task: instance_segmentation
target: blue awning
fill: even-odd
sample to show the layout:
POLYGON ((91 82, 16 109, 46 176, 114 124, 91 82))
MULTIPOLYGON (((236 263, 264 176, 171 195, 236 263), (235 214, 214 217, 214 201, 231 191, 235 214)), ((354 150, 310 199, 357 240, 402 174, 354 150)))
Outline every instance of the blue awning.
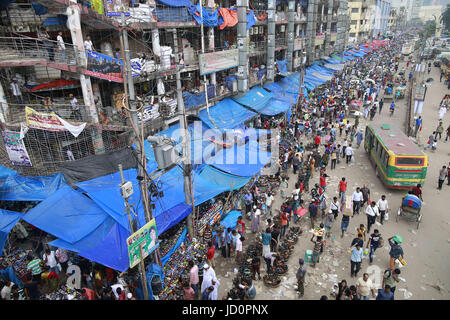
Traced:
POLYGON ((270 100, 274 95, 271 93, 265 90, 259 85, 254 87, 245 93, 242 97, 238 98, 234 98, 232 99, 242 105, 246 106, 258 112, 266 106, 270 100))
POLYGON ((256 113, 253 112, 241 106, 241 105, 229 98, 225 98, 216 104, 216 105, 209 108, 210 114, 212 121, 209 119, 206 109, 200 111, 199 118, 210 128, 216 129, 216 127, 221 130, 226 129, 232 129, 237 127, 256 116, 256 113))
POLYGON ((50 176, 26 177, 15 174, 17 175, 9 175, 0 187, 0 200, 17 201, 41 201, 45 199, 62 187, 67 185, 66 181, 62 173, 58 173, 50 176))
POLYGON ((25 214, 21 212, 17 212, 1 209, 0 210, 0 257, 3 253, 3 249, 7 239, 9 233, 12 229, 23 216, 25 214))

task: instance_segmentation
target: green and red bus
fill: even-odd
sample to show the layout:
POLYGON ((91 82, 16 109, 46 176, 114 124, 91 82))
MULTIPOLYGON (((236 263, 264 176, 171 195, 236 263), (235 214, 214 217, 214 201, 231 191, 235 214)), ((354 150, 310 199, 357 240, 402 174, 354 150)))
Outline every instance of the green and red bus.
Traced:
POLYGON ((367 125, 364 142, 364 147, 371 161, 375 167, 376 173, 386 187, 394 189, 409 189, 419 183, 423 185, 426 177, 428 162, 428 158, 426 154, 399 129, 386 124, 367 125))

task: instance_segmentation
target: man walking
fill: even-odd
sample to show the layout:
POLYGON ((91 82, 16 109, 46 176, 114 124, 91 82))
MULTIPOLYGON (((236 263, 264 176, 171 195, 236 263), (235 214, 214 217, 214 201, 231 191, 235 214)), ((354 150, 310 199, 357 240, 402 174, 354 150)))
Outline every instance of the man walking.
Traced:
POLYGON ((438 190, 442 190, 442 186, 448 174, 448 171, 446 166, 444 165, 440 171, 439 172, 438 190))
POLYGON ((82 120, 82 116, 80 110, 77 99, 72 95, 74 94, 69 94, 70 103, 72 107, 72 112, 71 117, 72 117, 77 120, 82 120))
POLYGON ((352 144, 348 144, 350 145, 345 149, 346 159, 346 163, 347 165, 350 161, 351 163, 352 156, 354 155, 354 151, 352 147, 352 144))
POLYGON ((367 231, 369 234, 371 226, 372 225, 375 223, 376 219, 376 217, 380 215, 380 214, 376 205, 375 201, 372 201, 369 206, 368 205, 366 209, 367 221, 367 231))
POLYGON ((400 245, 402 242, 402 238, 396 235, 388 239, 389 244, 391 248, 389 253, 390 257, 390 264, 389 268, 390 270, 394 270, 395 262, 400 256, 403 260, 403 250, 401 246, 400 245))
POLYGON ((384 101, 383 103, 383 98, 381 98, 379 104, 379 113, 380 115, 383 107, 384 101))
POLYGON ((366 248, 369 248, 370 245, 369 260, 370 265, 373 261, 373 257, 374 253, 379 246, 380 248, 380 244, 381 234, 380 234, 378 229, 375 229, 373 234, 371 234, 367 243, 366 248))
POLYGON ((383 222, 385 215, 388 211, 388 203, 384 194, 383 196, 382 194, 381 199, 378 200, 377 204, 378 210, 379 208, 380 218, 380 223, 383 224, 383 222))
POLYGON ((341 203, 345 202, 345 195, 347 186, 347 182, 345 177, 343 177, 339 183, 339 193, 340 201, 341 203))
POLYGON ((192 289, 194 290, 195 294, 195 298, 198 299, 199 287, 198 289, 199 279, 198 271, 198 266, 194 264, 194 263, 191 259, 188 263, 188 267, 190 268, 190 283, 189 283, 192 289))
POLYGON ((383 276, 382 287, 389 287, 392 294, 392 297, 394 297, 396 286, 396 284, 400 281, 399 278, 401 272, 398 268, 394 270, 393 271, 389 269, 384 272, 383 276))
POLYGON ((414 136, 417 137, 417 132, 422 129, 422 124, 423 120, 421 116, 420 116, 416 119, 415 124, 415 132, 414 136))
POLYGON ((358 273, 361 267, 361 263, 363 256, 363 251, 359 243, 356 243, 351 249, 351 277, 357 277, 357 273, 358 273))
POLYGON ((358 279, 356 285, 357 290, 359 297, 360 300, 369 300, 369 298, 370 292, 374 298, 375 297, 375 293, 374 291, 372 282, 367 273, 364 273, 363 276, 358 279))
POLYGON ((353 215, 358 214, 359 214, 359 210, 362 202, 363 200, 363 195, 358 186, 352 196, 353 206, 353 215))
POLYGON ((299 294, 299 298, 302 298, 304 294, 304 282, 306 274, 307 269, 305 263, 304 265, 304 260, 300 258, 299 261, 299 268, 296 274, 298 288, 299 294))
POLYGON ((253 197, 251 192, 249 190, 248 192, 244 197, 245 211, 246 209, 245 214, 248 214, 251 210, 253 201, 253 197))
POLYGON ((57 47, 58 49, 61 62, 66 62, 65 53, 66 48, 64 42, 64 41, 62 37, 62 31, 59 31, 56 40, 57 38, 57 47))

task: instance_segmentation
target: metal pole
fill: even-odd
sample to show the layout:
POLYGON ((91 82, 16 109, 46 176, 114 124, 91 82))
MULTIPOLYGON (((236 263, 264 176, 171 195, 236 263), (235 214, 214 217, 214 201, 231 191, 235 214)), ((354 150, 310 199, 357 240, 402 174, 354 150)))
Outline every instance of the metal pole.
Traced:
MULTIPOLYGON (((200 8, 200 12, 201 22, 200 26, 201 36, 201 49, 203 55, 205 51, 204 37, 204 33, 203 14, 203 8, 202 4, 203 0, 200 0, 199 2, 200 8)), ((205 74, 203 77, 205 96, 206 108, 208 116, 210 119, 209 106, 208 94, 207 87, 207 79, 205 74)))
MULTIPOLYGON (((141 280, 144 293, 144 298, 145 300, 149 300, 147 283, 145 272, 144 260, 142 254, 142 246, 140 246, 140 252, 141 260, 139 266, 139 271, 141 274, 141 280)), ((136 231, 133 224, 132 220, 128 198, 124 198, 125 203, 126 207, 127 215, 130 227, 131 234, 135 233, 136 231)), ((123 185, 125 182, 123 172, 122 164, 118 164, 119 169, 121 178, 121 184, 123 185)))
POLYGON ((179 121, 182 140, 183 155, 184 159, 183 164, 184 188, 185 198, 185 203, 192 206, 192 212, 187 218, 187 226, 188 232, 191 238, 194 236, 192 219, 195 213, 195 206, 192 200, 191 166, 190 152, 190 139, 189 132, 187 129, 187 125, 185 109, 182 94, 182 89, 180 72, 178 66, 179 61, 178 50, 178 46, 177 29, 172 30, 173 35, 175 55, 175 61, 177 69, 176 76, 177 98, 177 102, 179 117, 179 121))
MULTIPOLYGON (((131 115, 131 119, 134 125, 134 134, 138 141, 135 145, 136 145, 136 150, 139 158, 143 152, 140 139, 140 135, 138 130, 139 126, 137 115, 136 103, 135 102, 136 99, 135 94, 134 83, 132 75, 128 37, 128 33, 125 27, 125 15, 126 14, 122 13, 122 28, 121 35, 123 40, 124 62, 124 67, 126 71, 127 82, 128 86, 128 96, 129 98, 128 103, 131 115)), ((139 183, 141 195, 141 197, 143 200, 147 199, 148 191, 148 187, 142 178, 139 183)), ((144 202, 144 209, 147 223, 152 219, 152 213, 149 204, 144 202)), ((146 173, 145 173, 143 168, 143 164, 138 165, 138 173, 140 177, 144 177, 146 173)))

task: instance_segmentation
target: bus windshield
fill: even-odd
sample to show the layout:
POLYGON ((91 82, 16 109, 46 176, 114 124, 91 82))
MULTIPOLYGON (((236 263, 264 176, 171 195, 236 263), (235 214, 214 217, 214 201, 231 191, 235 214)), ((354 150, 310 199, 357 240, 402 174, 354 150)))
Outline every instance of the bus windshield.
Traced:
POLYGON ((396 159, 396 165, 417 166, 422 166, 424 162, 424 159, 422 158, 399 157, 397 158, 396 159))

